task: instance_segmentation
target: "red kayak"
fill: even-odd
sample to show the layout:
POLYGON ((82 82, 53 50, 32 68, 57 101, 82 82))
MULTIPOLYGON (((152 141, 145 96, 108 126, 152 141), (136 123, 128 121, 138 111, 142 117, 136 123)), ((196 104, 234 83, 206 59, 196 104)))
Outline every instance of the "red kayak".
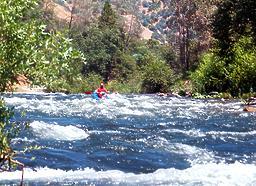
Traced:
POLYGON ((92 94, 92 91, 85 91, 84 94, 92 94))

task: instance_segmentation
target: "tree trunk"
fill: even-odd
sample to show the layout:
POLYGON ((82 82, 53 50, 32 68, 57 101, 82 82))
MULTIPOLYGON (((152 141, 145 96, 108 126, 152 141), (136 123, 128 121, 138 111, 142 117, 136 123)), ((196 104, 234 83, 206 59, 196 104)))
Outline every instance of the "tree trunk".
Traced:
POLYGON ((189 71, 190 67, 190 52, 191 52, 189 47, 190 45, 190 39, 189 30, 190 29, 186 28, 186 45, 185 43, 186 47, 186 71, 189 71))
POLYGON ((68 29, 69 29, 69 32, 71 32, 72 24, 74 16, 75 5, 73 4, 72 6, 70 18, 68 29))

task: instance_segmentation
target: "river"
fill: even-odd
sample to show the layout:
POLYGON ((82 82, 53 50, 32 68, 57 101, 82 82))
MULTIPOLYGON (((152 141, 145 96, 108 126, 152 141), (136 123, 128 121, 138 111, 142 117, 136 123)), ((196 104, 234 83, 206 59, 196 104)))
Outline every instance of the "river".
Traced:
MULTIPOLYGON (((3 94, 4 99, 9 107, 15 107, 16 113, 26 111, 25 119, 30 122, 30 128, 13 141, 13 146, 18 149, 26 146, 37 145, 42 148, 24 154, 20 154, 18 160, 25 163, 24 181, 25 185, 125 185, 129 186, 178 185, 256 185, 256 113, 242 112, 242 102, 238 100, 234 101, 224 101, 211 99, 205 100, 196 100, 188 98, 181 98, 161 97, 154 95, 111 95, 109 99, 98 102, 92 99, 90 95, 80 94, 43 93, 31 94, 15 94, 3 94)), ((0 185, 18 185, 21 178, 21 171, 17 170, 13 172, 0 172, 0 185)), ((23 120, 16 114, 16 120, 23 120)))

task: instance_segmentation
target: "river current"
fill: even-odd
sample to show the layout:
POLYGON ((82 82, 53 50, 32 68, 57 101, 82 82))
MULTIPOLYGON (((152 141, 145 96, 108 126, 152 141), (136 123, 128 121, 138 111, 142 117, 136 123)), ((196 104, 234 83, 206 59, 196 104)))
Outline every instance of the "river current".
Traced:
MULTIPOLYGON (((115 94, 104 100, 99 102, 84 94, 74 94, 68 95, 55 93, 19 94, 3 94, 4 99, 8 107, 15 107, 15 112, 26 112, 25 118, 30 124, 29 129, 13 140, 13 146, 18 149, 28 146, 39 145, 40 149, 30 151, 24 154, 20 154, 18 160, 25 163, 24 180, 25 185, 125 185, 129 186, 178 185, 256 185, 256 113, 243 112, 242 101, 200 100, 185 98, 160 97, 156 95, 123 95, 115 94)), ((21 178, 21 170, 0 173, 0 185, 18 185, 21 178)), ((25 120, 17 114, 15 120, 25 120)))

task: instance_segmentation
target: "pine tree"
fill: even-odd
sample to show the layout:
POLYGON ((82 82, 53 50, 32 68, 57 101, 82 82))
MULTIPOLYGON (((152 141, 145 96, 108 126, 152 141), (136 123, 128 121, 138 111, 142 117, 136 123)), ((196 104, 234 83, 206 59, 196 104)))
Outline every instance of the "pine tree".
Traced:
POLYGON ((99 28, 106 28, 104 27, 111 28, 116 28, 117 26, 117 16, 115 12, 112 8, 110 2, 106 1, 103 8, 101 15, 99 18, 99 28))
POLYGON ((213 24, 213 30, 214 36, 218 41, 218 47, 220 48, 219 55, 222 56, 232 56, 232 48, 237 41, 244 36, 252 36, 255 41, 256 39, 255 35, 256 31, 256 0, 224 0, 218 8, 213 24))

